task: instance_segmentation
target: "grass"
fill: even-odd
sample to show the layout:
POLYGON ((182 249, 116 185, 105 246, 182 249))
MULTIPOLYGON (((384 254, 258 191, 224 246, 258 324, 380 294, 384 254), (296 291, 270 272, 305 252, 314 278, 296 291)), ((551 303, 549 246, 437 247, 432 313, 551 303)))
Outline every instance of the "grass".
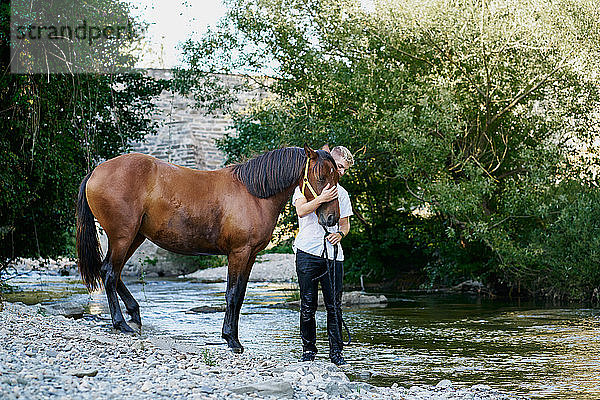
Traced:
POLYGON ((218 365, 216 361, 207 349, 202 349, 200 354, 202 361, 205 365, 212 366, 218 365))

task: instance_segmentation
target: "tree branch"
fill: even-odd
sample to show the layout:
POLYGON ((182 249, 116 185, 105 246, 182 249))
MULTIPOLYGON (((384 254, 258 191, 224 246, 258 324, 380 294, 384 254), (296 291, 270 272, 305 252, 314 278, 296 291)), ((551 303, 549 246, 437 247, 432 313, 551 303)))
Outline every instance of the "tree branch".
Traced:
POLYGON ((491 119, 489 124, 492 124, 515 106, 522 100, 533 92, 541 87, 545 83, 557 72, 562 69, 566 60, 569 56, 565 56, 557 65, 554 69, 541 79, 537 84, 533 85, 536 79, 535 77, 530 81, 526 88, 521 91, 505 108, 498 113, 491 119))
POLYGON ((359 211, 353 206, 352 205, 352 210, 354 214, 363 225, 370 229, 372 228, 371 224, 369 224, 359 211))

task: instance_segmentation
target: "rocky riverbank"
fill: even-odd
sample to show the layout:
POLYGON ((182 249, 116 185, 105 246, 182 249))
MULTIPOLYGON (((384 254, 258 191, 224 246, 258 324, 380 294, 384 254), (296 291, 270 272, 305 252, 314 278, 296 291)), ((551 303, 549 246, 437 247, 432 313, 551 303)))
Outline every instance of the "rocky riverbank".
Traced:
POLYGON ((27 306, 17 303, 4 303, 0 318, 0 399, 45 399, 49 398, 64 399, 126 398, 145 399, 167 398, 190 399, 239 399, 251 397, 265 398, 314 399, 332 398, 357 399, 512 399, 517 397, 499 393, 484 385, 462 388, 454 387, 450 381, 442 381, 435 387, 377 387, 361 382, 351 382, 341 368, 324 362, 280 364, 269 358, 258 358, 251 354, 233 355, 223 346, 206 348, 176 341, 168 337, 128 336, 111 331, 106 321, 87 318, 74 320, 60 316, 47 315, 39 306, 27 306))
MULTIPOLYGON (((294 254, 265 254, 258 256, 253 267, 249 279, 250 282, 288 282, 297 280, 295 266, 295 258, 294 254)), ((180 276, 184 278, 194 279, 203 282, 223 282, 227 280, 227 265, 222 267, 210 268, 197 271, 186 275, 180 276)))
MULTIPOLYGON (((257 257, 250 276, 250 282, 288 282, 296 280, 295 261, 295 254, 265 254, 257 257)), ((151 263, 147 263, 143 266, 145 277, 172 276, 179 276, 185 278, 193 279, 203 282, 223 282, 227 280, 227 265, 213 268, 203 269, 186 274, 182 274, 182 266, 172 266, 173 261, 162 256, 168 251, 160 249, 162 251, 150 253, 157 257, 161 255, 162 259, 154 258, 151 263)), ((38 271, 43 273, 78 276, 77 263, 75 259, 62 257, 55 259, 16 258, 9 268, 11 272, 21 272, 38 271)), ((139 277, 142 266, 142 257, 149 259, 148 255, 141 250, 135 252, 122 271, 123 276, 139 277)))

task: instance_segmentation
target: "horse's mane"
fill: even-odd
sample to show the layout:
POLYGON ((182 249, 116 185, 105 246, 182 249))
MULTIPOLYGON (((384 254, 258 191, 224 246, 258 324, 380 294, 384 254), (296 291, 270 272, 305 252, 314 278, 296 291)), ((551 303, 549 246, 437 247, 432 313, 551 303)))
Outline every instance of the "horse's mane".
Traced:
MULTIPOLYGON (((251 194, 259 198, 268 198, 290 187, 295 181, 299 180, 305 166, 306 160, 305 152, 303 148, 295 147, 288 147, 267 152, 252 159, 244 163, 237 164, 232 166, 234 176, 238 178, 246 187, 251 194)), ((329 159, 333 160, 327 151, 318 151, 320 156, 318 160, 325 159, 329 159)))

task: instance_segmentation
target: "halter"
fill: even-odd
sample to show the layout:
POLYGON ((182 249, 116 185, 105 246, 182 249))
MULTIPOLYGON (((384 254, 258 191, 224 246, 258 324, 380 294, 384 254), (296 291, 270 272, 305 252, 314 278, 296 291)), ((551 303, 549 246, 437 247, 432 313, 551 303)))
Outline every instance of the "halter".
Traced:
POLYGON ((307 159, 304 176, 301 187, 301 192, 304 197, 306 197, 305 194, 305 188, 308 187, 308 188, 315 198, 318 196, 318 195, 309 182, 308 175, 310 158, 308 156, 307 159))

